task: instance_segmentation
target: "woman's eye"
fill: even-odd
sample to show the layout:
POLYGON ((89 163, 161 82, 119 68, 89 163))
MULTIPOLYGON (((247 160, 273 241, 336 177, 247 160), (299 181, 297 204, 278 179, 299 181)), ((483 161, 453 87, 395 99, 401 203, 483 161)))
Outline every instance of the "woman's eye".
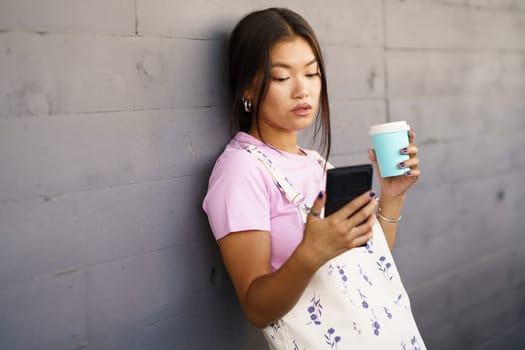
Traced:
POLYGON ((279 82, 283 82, 289 79, 288 77, 272 77, 272 80, 275 81, 279 82))
POLYGON ((311 73, 305 75, 310 78, 320 76, 320 73, 318 72, 314 73, 311 73))

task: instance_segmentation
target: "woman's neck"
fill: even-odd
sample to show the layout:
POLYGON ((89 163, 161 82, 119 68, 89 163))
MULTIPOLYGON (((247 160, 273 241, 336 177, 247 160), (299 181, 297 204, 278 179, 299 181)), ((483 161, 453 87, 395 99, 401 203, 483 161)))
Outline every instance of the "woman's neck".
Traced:
POLYGON ((297 132, 295 131, 277 132, 273 131, 263 132, 264 137, 262 137, 257 129, 257 127, 252 125, 248 133, 252 136, 274 148, 275 148, 281 151, 293 154, 304 155, 297 145, 297 132))

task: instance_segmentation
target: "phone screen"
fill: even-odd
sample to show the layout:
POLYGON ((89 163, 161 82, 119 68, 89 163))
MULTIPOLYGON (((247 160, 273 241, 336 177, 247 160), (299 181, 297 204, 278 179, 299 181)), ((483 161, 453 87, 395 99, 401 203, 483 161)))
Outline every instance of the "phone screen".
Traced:
POLYGON ((373 168, 371 164, 365 164, 361 165, 342 167, 327 170, 327 182, 326 187, 327 201, 325 205, 325 217, 336 211, 353 199, 371 189, 373 173, 373 168))

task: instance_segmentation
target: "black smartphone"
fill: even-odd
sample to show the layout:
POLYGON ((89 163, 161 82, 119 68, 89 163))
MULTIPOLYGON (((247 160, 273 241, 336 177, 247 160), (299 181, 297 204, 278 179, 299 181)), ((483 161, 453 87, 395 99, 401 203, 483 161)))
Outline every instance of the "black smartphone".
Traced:
POLYGON ((371 189, 373 176, 373 168, 371 164, 361 164, 363 165, 358 165, 342 167, 330 169, 327 172, 326 189, 327 200, 325 206, 325 217, 336 211, 353 199, 371 189))

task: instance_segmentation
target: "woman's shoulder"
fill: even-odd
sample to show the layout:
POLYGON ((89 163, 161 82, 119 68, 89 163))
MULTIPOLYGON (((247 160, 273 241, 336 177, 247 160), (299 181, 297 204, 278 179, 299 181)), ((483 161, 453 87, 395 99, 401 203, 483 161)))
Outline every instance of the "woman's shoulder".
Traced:
POLYGON ((210 176, 209 180, 207 193, 204 200, 204 210, 217 208, 209 203, 219 204, 220 207, 232 202, 231 198, 242 198, 242 205, 246 205, 247 201, 255 199, 265 202, 269 198, 271 189, 273 184, 271 178, 261 163, 243 147, 234 143, 230 142, 219 156, 216 161, 210 176))
POLYGON ((237 186, 241 184, 252 183, 258 183, 262 185, 266 182, 268 176, 263 164, 246 149, 249 144, 240 143, 233 138, 217 159, 214 165, 210 178, 210 184, 219 183, 223 185, 229 184, 233 186, 237 186))
POLYGON ((217 159, 215 164, 214 171, 218 171, 218 170, 237 173, 237 174, 242 173, 250 172, 261 167, 258 161, 243 145, 234 144, 233 145, 231 141, 226 147, 222 153, 217 159))

